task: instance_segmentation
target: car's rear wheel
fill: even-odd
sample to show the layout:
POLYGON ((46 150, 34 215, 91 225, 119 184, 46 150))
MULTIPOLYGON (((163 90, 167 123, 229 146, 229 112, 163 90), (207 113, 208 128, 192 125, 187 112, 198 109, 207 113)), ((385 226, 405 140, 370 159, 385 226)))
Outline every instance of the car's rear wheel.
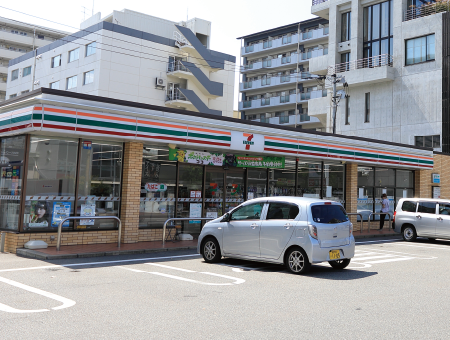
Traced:
POLYGON ((344 269, 349 265, 351 260, 349 259, 343 259, 339 260, 329 261, 330 266, 335 269, 344 269))
POLYGON ((303 274, 309 271, 311 265, 307 256, 303 249, 297 247, 291 249, 286 256, 286 259, 285 264, 287 268, 291 273, 298 274, 303 274))
POLYGON ((222 256, 221 255, 220 247, 216 239, 212 237, 210 237, 203 241, 202 248, 202 255, 206 263, 215 263, 220 261, 222 256))
POLYGON ((416 240, 417 236, 415 229, 412 225, 408 225, 403 228, 403 230, 402 235, 404 240, 409 242, 414 241, 416 240))

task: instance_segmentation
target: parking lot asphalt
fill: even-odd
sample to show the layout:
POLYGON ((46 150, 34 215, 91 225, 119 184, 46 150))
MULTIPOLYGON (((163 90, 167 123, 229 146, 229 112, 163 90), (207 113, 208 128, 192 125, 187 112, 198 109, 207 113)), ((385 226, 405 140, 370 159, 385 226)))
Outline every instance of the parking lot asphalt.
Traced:
POLYGON ((446 283, 450 278, 450 242, 421 239, 412 244, 396 239, 384 239, 358 240, 355 256, 347 270, 334 270, 326 263, 314 265, 307 275, 300 276, 287 273, 282 266, 226 258, 218 264, 207 264, 193 250, 175 251, 160 253, 46 261, 22 258, 9 254, 0 254, 0 299, 1 339, 15 339, 25 337, 51 339, 64 338, 109 339, 190 339, 203 338, 238 339, 321 338, 344 339, 354 338, 363 339, 401 339, 446 338, 450 329, 446 312, 450 295, 446 283))

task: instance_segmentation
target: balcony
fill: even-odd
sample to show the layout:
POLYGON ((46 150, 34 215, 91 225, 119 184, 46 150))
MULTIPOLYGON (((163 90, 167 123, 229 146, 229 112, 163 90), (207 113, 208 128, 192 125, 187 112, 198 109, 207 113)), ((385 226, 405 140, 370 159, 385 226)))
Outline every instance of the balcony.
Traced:
POLYGON ((263 89, 279 86, 281 85, 294 84, 298 81, 304 81, 310 79, 311 75, 309 72, 303 72, 299 73, 295 73, 287 75, 276 77, 271 77, 263 78, 259 80, 249 81, 241 83, 239 89, 241 92, 247 90, 254 90, 263 89))
POLYGON ((239 102, 239 110, 249 110, 280 106, 293 105, 297 103, 305 102, 311 99, 319 98, 327 96, 327 90, 316 90, 312 91, 303 93, 298 93, 298 100, 296 101, 295 93, 282 96, 277 96, 268 98, 264 98, 239 102))
MULTIPOLYGON (((296 45, 299 43, 299 39, 298 34, 294 34, 290 36, 285 36, 280 38, 266 41, 256 44, 248 46, 241 47, 241 55, 244 56, 263 52, 266 53, 269 51, 280 49, 289 46, 296 45)), ((329 27, 323 27, 317 29, 306 32, 300 33, 300 42, 307 41, 313 39, 317 39, 324 38, 328 37, 329 31, 329 27)))
POLYGON ((330 1, 328 0, 312 0, 311 14, 327 19, 329 19, 329 13, 330 1))
POLYGON ((187 98, 177 87, 173 92, 171 92, 166 95, 165 104, 166 106, 176 108, 180 108, 189 110, 194 111, 198 111, 195 107, 187 98))
POLYGON ((259 119, 253 120, 252 121, 271 124, 288 126, 298 124, 296 125, 315 124, 320 123, 319 119, 315 117, 311 117, 306 114, 296 114, 298 115, 293 115, 274 117, 264 117, 259 119))
POLYGON ((258 71, 264 69, 274 69, 280 67, 295 65, 299 62, 307 61, 313 58, 320 57, 328 54, 328 48, 324 49, 320 49, 312 51, 292 54, 289 56, 273 59, 261 61, 242 66, 241 67, 241 73, 250 73, 258 71))
POLYGON ((442 12, 446 12, 450 11, 450 0, 444 0, 438 2, 425 4, 421 6, 416 8, 412 8, 408 10, 404 13, 404 20, 402 21, 407 21, 422 17, 428 16, 442 12))
POLYGON ((309 62, 309 69, 310 73, 322 75, 326 75, 328 70, 328 55, 324 55, 316 58, 312 58, 309 62))
POLYGON ((376 56, 334 65, 328 68, 328 74, 345 73, 346 80, 349 85, 358 84, 369 82, 375 83, 394 80, 393 59, 391 55, 385 54, 376 56))
POLYGON ((6 92, 7 84, 6 82, 0 79, 0 91, 2 92, 6 92))
POLYGON ((3 45, 0 45, 1 52, 0 50, 0 52, 3 58, 9 59, 13 59, 17 58, 30 51, 32 50, 30 49, 25 49, 13 47, 3 47, 3 45))

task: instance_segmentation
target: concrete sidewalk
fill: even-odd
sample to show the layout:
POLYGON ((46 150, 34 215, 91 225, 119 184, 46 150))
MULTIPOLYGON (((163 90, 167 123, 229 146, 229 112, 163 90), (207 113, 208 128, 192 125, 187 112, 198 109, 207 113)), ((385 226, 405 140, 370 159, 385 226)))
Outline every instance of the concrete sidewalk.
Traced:
MULTIPOLYGON (((123 244, 118 248, 116 243, 84 245, 61 245, 60 251, 56 251, 56 247, 50 247, 46 249, 32 250, 23 248, 17 250, 16 254, 23 257, 40 259, 41 260, 67 259, 76 258, 99 257, 104 256, 138 254, 160 252, 172 250, 176 250, 197 249, 197 240, 191 241, 166 241, 164 248, 161 241, 154 241, 123 244)), ((370 232, 366 230, 361 233, 360 231, 354 231, 354 236, 356 240, 386 236, 390 238, 399 238, 400 235, 391 230, 371 230, 370 232)))

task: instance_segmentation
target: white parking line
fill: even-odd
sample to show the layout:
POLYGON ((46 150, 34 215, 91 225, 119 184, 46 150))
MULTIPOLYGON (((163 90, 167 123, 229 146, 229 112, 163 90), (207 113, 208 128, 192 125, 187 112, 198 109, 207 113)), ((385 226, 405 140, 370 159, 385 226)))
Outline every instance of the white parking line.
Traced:
POLYGON ((0 277, 0 282, 2 282, 25 290, 46 297, 64 303, 60 306, 51 308, 51 309, 24 310, 19 310, 4 304, 0 303, 0 311, 12 313, 29 313, 44 312, 52 310, 57 310, 67 308, 72 306, 76 304, 76 302, 72 300, 62 297, 58 295, 41 290, 15 281, 0 277))
POLYGON ((161 267, 169 269, 171 269, 186 272, 194 273, 195 271, 185 269, 181 268, 174 267, 160 264, 152 263, 146 263, 144 264, 149 265, 161 267))
POLYGON ((400 257, 398 258, 393 258, 384 260, 372 261, 368 261, 364 263, 369 264, 374 264, 381 263, 392 262, 408 260, 414 259, 414 257, 404 257, 400 258, 400 257))

